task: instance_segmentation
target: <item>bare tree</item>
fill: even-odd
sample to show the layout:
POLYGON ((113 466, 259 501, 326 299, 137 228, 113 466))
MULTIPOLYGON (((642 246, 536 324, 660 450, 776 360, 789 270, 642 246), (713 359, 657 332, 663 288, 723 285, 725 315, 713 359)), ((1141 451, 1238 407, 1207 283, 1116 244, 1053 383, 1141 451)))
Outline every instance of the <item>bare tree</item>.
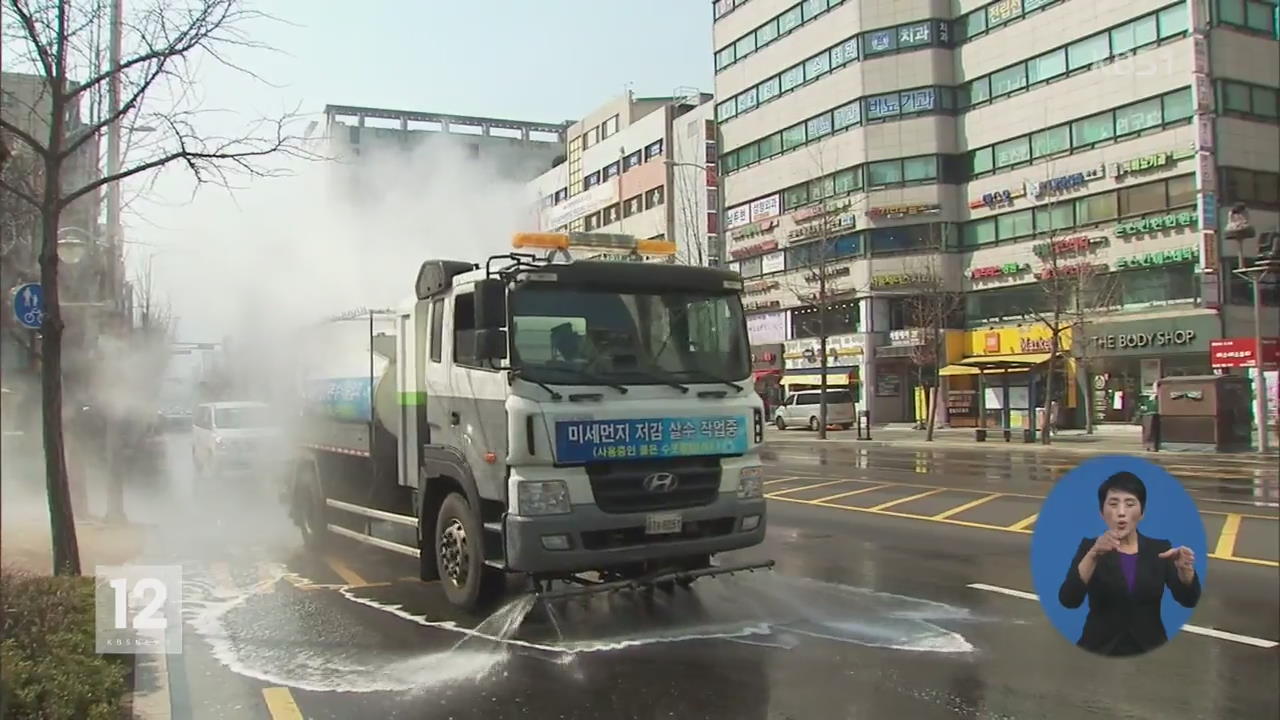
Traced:
POLYGON ((709 231, 707 218, 709 213, 705 206, 709 202, 708 187, 705 181, 700 182, 693 172, 683 172, 683 170, 691 170, 706 173, 705 168, 700 168, 691 163, 674 163, 672 167, 675 196, 667 201, 675 203, 675 229, 673 240, 677 241, 682 234, 686 240, 682 247, 677 248, 676 261, 683 264, 694 265, 706 265, 706 244, 709 231))
MULTIPOLYGON (((267 48, 249 36, 246 25, 269 17, 243 7, 239 0, 153 0, 127 18, 118 12, 121 4, 82 0, 4 0, 3 34, 8 67, 26 67, 41 79, 43 96, 27 110, 43 119, 38 127, 0 118, 0 129, 34 156, 42 182, 33 187, 2 181, 0 187, 38 210, 40 223, 39 267, 45 305, 42 332, 42 422, 55 573, 80 573, 79 553, 68 487, 62 428, 62 342, 64 326, 59 304, 57 243, 62 217, 76 202, 128 179, 175 163, 186 167, 198 183, 212 182, 228 187, 233 177, 272 174, 260 161, 277 152, 301 154, 299 140, 287 134, 289 115, 258 124, 232 136, 201 134, 196 126, 202 111, 194 80, 196 61, 207 58, 252 76, 225 53, 267 48), (122 127, 149 129, 148 151, 127 166, 117 161, 122 127), (105 134, 110 144, 107 171, 82 177, 71 171, 105 134), (110 58, 102 62, 101 28, 110 26, 110 58), (143 108, 147 99, 165 108, 157 112, 143 108), (109 99, 104 110, 96 100, 105 88, 109 99)), ((120 237, 107 237, 113 265, 120 237)), ((119 216, 107 220, 112 235, 119 216)))
MULTIPOLYGON (((1064 337, 1069 338, 1078 357, 1084 358, 1088 348, 1079 347, 1084 341, 1084 327, 1115 306, 1119 289, 1118 279, 1106 271, 1106 266, 1092 261, 1091 250, 1097 245, 1089 235, 1074 234, 1064 237, 1061 231, 1054 229, 1048 232, 1047 240, 1041 244, 1039 254, 1043 264, 1034 276, 1041 291, 1040 302, 1027 308, 1026 315, 1035 319, 1047 329, 1049 336, 1045 389, 1045 409, 1040 428, 1042 444, 1051 444, 1051 436, 1055 373, 1059 355, 1064 349, 1064 337)), ((1089 393, 1085 391, 1087 416, 1092 423, 1089 393)), ((1043 206, 1051 210, 1053 202, 1043 206)))
POLYGON ((936 425, 941 382, 941 367, 946 357, 946 329, 952 327, 957 313, 963 306, 963 294, 953 289, 942 270, 943 244, 940 236, 937 242, 905 264, 906 273, 913 281, 909 292, 904 298, 907 326, 921 335, 918 339, 913 339, 910 358, 917 375, 917 385, 926 389, 926 417, 924 421, 927 441, 932 441, 936 425), (934 372, 926 373, 930 367, 934 372))

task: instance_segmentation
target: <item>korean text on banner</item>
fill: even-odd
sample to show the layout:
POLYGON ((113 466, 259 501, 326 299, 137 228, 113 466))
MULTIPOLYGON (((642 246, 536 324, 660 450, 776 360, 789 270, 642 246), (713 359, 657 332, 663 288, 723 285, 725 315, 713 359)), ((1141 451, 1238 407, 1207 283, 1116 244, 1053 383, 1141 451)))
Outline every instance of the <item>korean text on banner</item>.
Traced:
POLYGON ((558 463, 576 463, 597 461, 653 459, 671 457, 735 455, 744 453, 748 447, 748 422, 745 417, 714 416, 705 417, 604 420, 569 420, 556 422, 556 458, 558 463))

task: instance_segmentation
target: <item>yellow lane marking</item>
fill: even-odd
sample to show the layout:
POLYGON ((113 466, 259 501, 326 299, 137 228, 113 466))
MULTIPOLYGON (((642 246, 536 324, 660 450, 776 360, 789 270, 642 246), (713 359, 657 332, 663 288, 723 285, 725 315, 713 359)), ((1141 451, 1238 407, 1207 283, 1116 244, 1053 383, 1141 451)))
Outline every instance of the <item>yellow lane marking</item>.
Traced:
POLYGON ((833 500, 891 487, 891 484, 880 484, 852 491, 840 493, 817 499, 817 502, 827 502, 833 500))
MULTIPOLYGON (((891 510, 882 510, 824 502, 820 500, 808 500, 785 497, 772 497, 777 501, 829 508, 847 511, 867 513, 892 517, 920 520, 964 527, 1028 535, 1032 534, 1032 530, 959 520, 950 518, 938 519, 933 517, 891 510)), ((1275 568, 1280 568, 1280 562, 1270 560, 1238 557, 1223 557, 1211 552, 1209 558, 1275 568)), ((1017 524, 1029 524, 1038 516, 1031 516, 1017 524)))
POLYGON ((945 519, 983 504, 987 502, 1003 496, 1003 493, 995 493, 947 510, 933 516, 931 519, 936 520, 945 519))
POLYGON ((1039 518, 1037 513, 1018 521, 1018 522, 1008 526, 1008 530, 1020 531, 1024 531, 1039 518))
POLYGON ((1227 516, 1217 542, 1214 554, 1220 557, 1229 558, 1234 557, 1234 551, 1241 522, 1241 514, 1227 514, 1227 516))
POLYGON ((866 482, 864 481, 856 481, 842 478, 842 479, 833 480, 791 488, 785 488, 774 492, 768 496, 773 497, 784 493, 789 493, 806 490, 838 484, 853 482, 866 482))
MULTIPOLYGON (((995 491, 986 489, 943 486, 915 483, 905 483, 891 482, 884 485, 911 488, 949 490, 984 495, 995 491)), ((857 478, 842 478, 826 482, 779 490, 774 493, 785 493, 843 482, 852 482, 865 483, 874 481, 857 478)), ((1280 521, 1280 517, 1273 515, 1262 515, 1246 513, 1233 513, 1228 511, 1206 510, 1199 510, 1204 515, 1222 515, 1239 514, 1241 518, 1246 518, 1275 521, 1280 521)), ((1042 501, 1046 496, 1023 493, 1002 492, 998 493, 1005 497, 1033 499, 1042 501)), ((789 480, 808 479, 817 480, 827 476, 797 476, 789 480)), ((1213 499, 1204 499, 1205 502, 1213 502, 1213 499)))
POLYGON ((366 581, 357 573, 349 567, 340 559, 330 554, 325 554, 324 559, 329 566, 336 573, 349 585, 367 585, 366 581))
POLYGON ((935 489, 906 497, 889 501, 873 507, 872 510, 883 510, 890 507, 937 494, 946 491, 943 489, 935 489))
POLYGON ((263 697, 272 720, 303 720, 304 716, 295 702, 289 689, 285 687, 269 687, 262 690, 263 697))
POLYGON ((801 479, 797 477, 790 476, 784 477, 765 481, 764 484, 766 485, 784 482, 799 479, 801 479))

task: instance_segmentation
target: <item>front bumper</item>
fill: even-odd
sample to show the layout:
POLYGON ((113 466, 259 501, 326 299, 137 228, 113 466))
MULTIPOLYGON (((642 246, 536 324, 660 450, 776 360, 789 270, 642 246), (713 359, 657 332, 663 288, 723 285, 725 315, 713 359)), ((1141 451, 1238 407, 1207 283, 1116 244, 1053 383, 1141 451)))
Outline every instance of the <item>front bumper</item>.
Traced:
POLYGON ((764 540, 766 501, 762 498, 740 500, 735 492, 721 492, 715 501, 707 505, 675 511, 683 517, 684 532, 671 535, 644 535, 647 513, 607 514, 593 504, 578 504, 567 514, 547 516, 505 516, 506 559, 509 570, 531 573, 571 573, 605 569, 625 564, 688 556, 707 555, 756 545, 764 540), (569 550, 548 550, 543 546, 542 538, 549 535, 563 535, 569 537, 569 550), (751 530, 743 530, 743 519, 758 515, 758 525, 751 530))

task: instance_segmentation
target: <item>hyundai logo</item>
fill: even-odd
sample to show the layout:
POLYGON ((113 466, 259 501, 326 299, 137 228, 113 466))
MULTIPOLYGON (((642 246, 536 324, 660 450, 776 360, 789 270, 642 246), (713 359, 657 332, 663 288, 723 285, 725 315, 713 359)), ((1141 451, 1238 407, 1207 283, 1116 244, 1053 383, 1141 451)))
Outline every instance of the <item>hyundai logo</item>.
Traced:
POLYGON ((643 481, 643 486, 646 491, 653 493, 667 493, 676 489, 678 485, 678 477, 668 472, 658 472, 646 476, 643 481))

